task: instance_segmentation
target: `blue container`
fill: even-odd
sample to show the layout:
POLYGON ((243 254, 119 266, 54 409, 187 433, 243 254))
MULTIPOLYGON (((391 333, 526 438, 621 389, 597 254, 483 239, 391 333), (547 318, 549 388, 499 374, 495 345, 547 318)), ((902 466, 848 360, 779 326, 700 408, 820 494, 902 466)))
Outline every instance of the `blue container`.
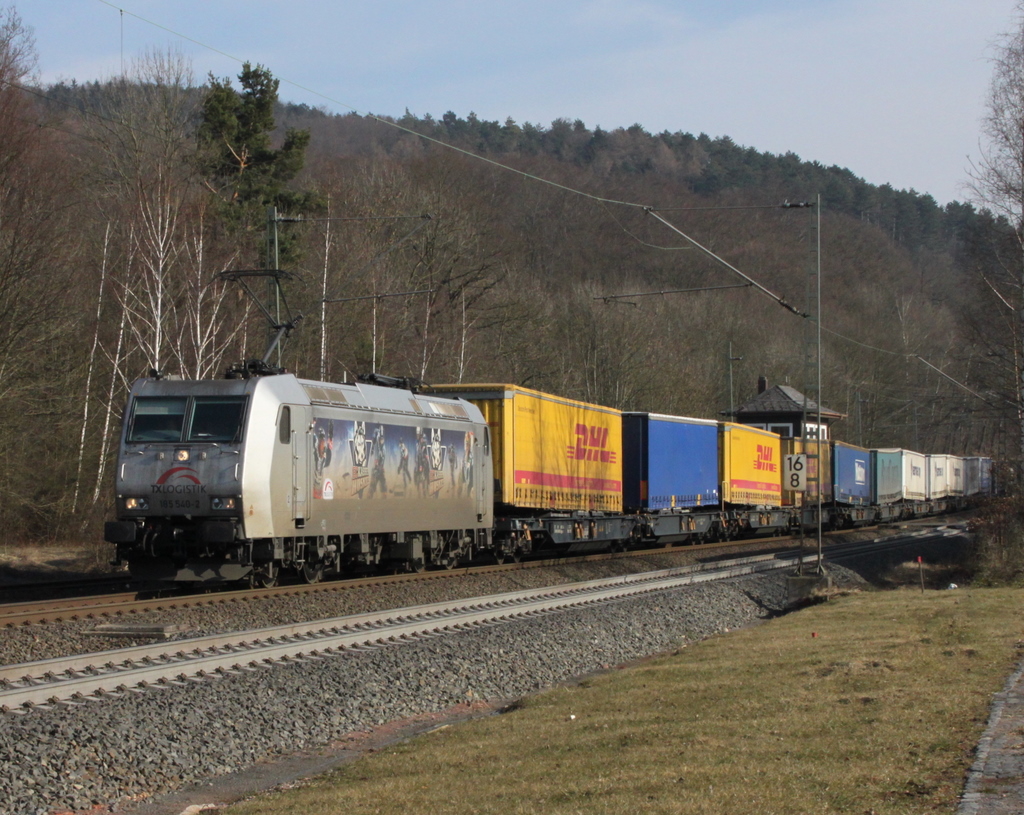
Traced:
POLYGON ((717 505, 719 501, 718 423, 714 421, 645 413, 623 413, 623 502, 625 511, 650 510, 666 510, 717 505))
POLYGON ((854 505, 867 505, 871 503, 872 495, 871 458, 868 450, 839 442, 834 442, 832 453, 834 500, 838 503, 854 505))
POLYGON ((895 503, 903 498, 903 451, 899 449, 876 449, 871 451, 871 472, 873 479, 871 494, 871 502, 875 505, 882 505, 895 503))

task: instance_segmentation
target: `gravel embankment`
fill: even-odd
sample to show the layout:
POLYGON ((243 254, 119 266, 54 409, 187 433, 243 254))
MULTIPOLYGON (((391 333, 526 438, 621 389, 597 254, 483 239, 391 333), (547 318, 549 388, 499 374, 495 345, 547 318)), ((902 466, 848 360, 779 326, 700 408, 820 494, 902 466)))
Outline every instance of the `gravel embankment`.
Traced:
MULTIPOLYGON (((194 607, 150 612, 121 618, 71 621, 4 629, 0 641, 0 664, 8 665, 76 654, 122 648, 153 641, 103 637, 93 632, 103 623, 116 622, 180 626, 181 632, 175 640, 231 631, 237 631, 457 599, 674 567, 695 561, 695 553, 684 550, 630 558, 560 565, 490 574, 447 575, 438 579, 390 585, 384 584, 318 593, 219 603, 194 607)), ((749 549, 737 549, 736 554, 753 554, 749 549)))
MULTIPOLYGON (((468 700, 515 698, 578 676, 756 622, 781 610, 785 602, 785 576, 778 574, 689 587, 660 594, 359 654, 270 669, 75 706, 3 716, 0 728, 0 803, 10 815, 40 815, 145 797, 240 769, 264 757, 330 743, 349 733, 421 713, 438 712, 468 700)), ((405 586, 399 602, 378 588, 380 607, 407 605, 429 598, 411 598, 405 586)), ((249 628, 256 622, 233 605, 220 613, 247 618, 231 628, 249 628)), ((422 589, 450 597, 452 582, 440 581, 422 589)), ((259 625, 272 624, 280 610, 259 618, 259 625)), ((523 587, 520 582, 492 590, 503 591, 523 587)), ((470 594, 487 593, 476 586, 470 594)))

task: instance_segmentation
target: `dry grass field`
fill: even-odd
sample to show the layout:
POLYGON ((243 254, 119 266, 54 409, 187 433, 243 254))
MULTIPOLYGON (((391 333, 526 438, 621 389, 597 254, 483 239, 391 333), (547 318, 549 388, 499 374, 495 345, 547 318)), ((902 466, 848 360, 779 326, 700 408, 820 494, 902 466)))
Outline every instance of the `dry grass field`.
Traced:
POLYGON ((0 583, 33 580, 59 579, 76 575, 111 572, 114 568, 110 566, 114 547, 99 540, 85 543, 70 542, 58 543, 11 543, 0 545, 0 583))
POLYGON ((470 813, 680 813, 785 815, 953 812, 994 694, 1001 689, 1019 656, 1024 636, 1024 591, 1008 589, 930 591, 906 590, 849 594, 748 630, 733 632, 665 655, 521 701, 506 713, 443 729, 368 756, 295 789, 263 795, 230 808, 231 815, 470 813))

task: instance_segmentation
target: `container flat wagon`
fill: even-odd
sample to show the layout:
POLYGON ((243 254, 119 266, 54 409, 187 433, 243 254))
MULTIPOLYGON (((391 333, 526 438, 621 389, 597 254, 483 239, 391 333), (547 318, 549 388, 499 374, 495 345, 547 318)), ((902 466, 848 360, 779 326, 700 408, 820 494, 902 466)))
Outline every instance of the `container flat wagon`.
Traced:
POLYGON ((807 464, 806 489, 802 491, 789 489, 784 478, 782 482, 782 501, 784 506, 792 507, 798 518, 797 523, 802 524, 805 530, 817 529, 819 507, 823 527, 831 527, 834 510, 832 506, 832 447, 826 440, 820 443, 816 440, 789 437, 781 439, 781 451, 784 462, 788 456, 805 455, 807 464), (821 499, 819 503, 819 490, 821 499))
POLYGON ((946 498, 949 494, 949 456, 942 454, 930 454, 926 457, 926 491, 925 500, 932 501, 946 498))
POLYGON ((871 502, 876 508, 878 520, 882 522, 897 521, 902 515, 902 504, 904 492, 904 477, 903 449, 890 448, 888 449, 874 449, 870 451, 871 460, 872 482, 871 502))
POLYGON ((498 549, 512 556, 549 551, 577 554, 625 546, 636 537, 636 519, 623 514, 622 422, 621 411, 508 384, 432 385, 426 392, 466 399, 480 410, 490 428, 493 445, 496 511, 495 533, 498 549))
POLYGON ((725 537, 730 538, 746 534, 764 535, 780 533, 790 528, 793 515, 789 508, 782 507, 782 473, 781 440, 778 434, 750 426, 725 422, 720 424, 719 437, 720 474, 722 481, 721 493, 724 511, 725 537))
POLYGON ((714 534, 720 519, 719 430, 717 421, 639 412, 623 413, 623 498, 625 511, 640 515, 643 538, 665 543, 704 539, 714 534))
POLYGON ((832 443, 833 489, 835 512, 834 525, 844 527, 865 525, 874 521, 875 514, 872 508, 872 481, 871 454, 869 450, 837 441, 832 443))

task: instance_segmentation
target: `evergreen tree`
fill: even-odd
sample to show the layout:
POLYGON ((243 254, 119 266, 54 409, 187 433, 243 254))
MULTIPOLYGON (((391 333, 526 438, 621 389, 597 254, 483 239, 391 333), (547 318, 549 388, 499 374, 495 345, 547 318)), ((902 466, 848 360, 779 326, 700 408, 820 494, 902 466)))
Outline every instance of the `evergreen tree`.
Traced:
MULTIPOLYGON (((263 66, 245 63, 238 77, 242 90, 237 93, 229 78, 220 79, 210 76, 210 87, 202 106, 198 138, 202 157, 201 168, 208 187, 222 198, 228 223, 235 229, 251 235, 253 249, 261 245, 267 207, 274 206, 283 213, 306 213, 317 208, 317 197, 314 193, 293 191, 287 186, 302 169, 310 136, 309 130, 287 129, 281 148, 272 148, 271 135, 275 128, 274 107, 278 97, 279 81, 263 66)), ((294 238, 283 232, 279 238, 279 249, 282 265, 294 259, 297 249, 294 238)))

